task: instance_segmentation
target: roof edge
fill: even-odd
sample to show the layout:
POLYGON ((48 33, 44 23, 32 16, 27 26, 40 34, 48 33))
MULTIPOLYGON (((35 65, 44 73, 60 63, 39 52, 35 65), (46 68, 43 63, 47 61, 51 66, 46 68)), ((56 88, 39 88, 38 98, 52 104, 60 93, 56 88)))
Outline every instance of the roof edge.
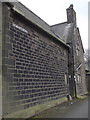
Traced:
POLYGON ((63 24, 67 23, 68 25, 67 21, 65 22, 59 23, 52 25, 49 26, 51 27, 63 24))
MULTIPOLYGON (((10 5, 9 7, 14 11, 23 17, 27 20, 29 21, 36 26, 42 30, 47 33, 51 36, 58 40, 60 42, 65 46, 69 48, 70 48, 70 46, 64 43, 63 40, 62 40, 52 33, 51 28, 49 33, 49 31, 46 31, 48 30, 44 28, 37 23, 34 23, 34 22, 30 20, 28 16, 24 16, 26 15, 24 14, 18 9, 16 9, 18 8, 14 6, 14 3, 8 2, 10 5), (11 8, 11 6, 12 6, 12 7, 11 8)), ((39 18, 37 15, 36 15, 26 7, 21 3, 19 2, 21 5, 29 11, 33 13, 35 16, 39 18)), ((41 22, 43 22, 48 25, 49 29, 50 27, 50 26, 41 19, 39 19, 43 21, 41 22)))

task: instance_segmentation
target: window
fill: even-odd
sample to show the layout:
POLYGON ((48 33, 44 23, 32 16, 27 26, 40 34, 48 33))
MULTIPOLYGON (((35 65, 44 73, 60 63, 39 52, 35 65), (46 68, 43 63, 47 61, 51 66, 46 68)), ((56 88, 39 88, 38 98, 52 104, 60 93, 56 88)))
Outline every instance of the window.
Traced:
POLYGON ((65 74, 65 85, 69 84, 68 83, 67 74, 65 74))
POLYGON ((76 83, 78 83, 78 84, 82 82, 81 77, 81 75, 79 73, 76 78, 76 83))
POLYGON ((79 46, 80 45, 76 44, 76 51, 77 57, 79 54, 79 46))

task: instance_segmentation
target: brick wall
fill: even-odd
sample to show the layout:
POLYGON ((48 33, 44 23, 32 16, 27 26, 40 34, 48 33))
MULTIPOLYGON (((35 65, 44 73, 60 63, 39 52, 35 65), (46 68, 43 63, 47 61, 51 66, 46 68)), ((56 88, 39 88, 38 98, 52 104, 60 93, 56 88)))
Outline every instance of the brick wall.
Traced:
POLYGON ((3 66, 4 77, 3 86, 3 116, 15 112, 29 108, 38 104, 45 103, 48 99, 48 101, 58 99, 64 97, 68 94, 68 86, 65 82, 65 73, 67 76, 68 72, 68 49, 63 45, 59 42, 42 31, 35 26, 34 26, 30 23, 21 17, 13 13, 6 7, 5 8, 5 12, 7 13, 7 17, 5 18, 5 22, 7 26, 5 30, 5 42, 4 46, 5 53, 4 51, 3 66))

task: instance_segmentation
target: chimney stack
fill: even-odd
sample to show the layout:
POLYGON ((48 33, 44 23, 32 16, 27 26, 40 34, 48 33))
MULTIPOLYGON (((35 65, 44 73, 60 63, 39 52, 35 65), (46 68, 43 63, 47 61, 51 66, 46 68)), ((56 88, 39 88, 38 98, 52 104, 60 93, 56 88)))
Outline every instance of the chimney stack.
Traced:
POLYGON ((76 26, 76 13, 73 8, 73 4, 72 3, 68 9, 67 7, 67 22, 70 23, 74 23, 74 26, 76 26))

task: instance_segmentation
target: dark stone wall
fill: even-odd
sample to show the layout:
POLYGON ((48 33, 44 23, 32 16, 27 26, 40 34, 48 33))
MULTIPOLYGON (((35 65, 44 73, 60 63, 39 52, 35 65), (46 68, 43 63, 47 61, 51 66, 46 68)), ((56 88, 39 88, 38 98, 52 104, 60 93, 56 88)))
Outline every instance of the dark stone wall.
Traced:
POLYGON ((0 120, 2 117, 2 3, 0 1, 0 120))
POLYGON ((90 93, 90 85, 89 87, 90 83, 90 73, 88 72, 86 72, 86 79, 88 92, 90 93))
POLYGON ((34 26, 30 23, 18 15, 14 13, 9 9, 6 6, 5 10, 6 9, 7 16, 5 20, 7 27, 5 27, 5 44, 4 51, 5 49, 3 60, 3 73, 4 71, 3 79, 4 77, 3 84, 3 115, 7 115, 10 113, 16 112, 25 109, 29 108, 36 105, 37 104, 45 103, 46 100, 53 100, 58 99, 62 97, 66 97, 68 93, 68 84, 66 84, 65 79, 65 75, 68 75, 68 49, 59 42, 53 38, 50 37, 35 26, 34 26))
POLYGON ((68 35, 68 42, 71 42, 71 44, 68 44, 72 47, 71 48, 69 55, 69 74, 72 76, 70 80, 69 79, 70 83, 70 88, 71 90, 69 91, 73 92, 71 94, 72 97, 74 95, 74 91, 76 95, 80 94, 84 94, 87 91, 86 86, 85 68, 84 57, 84 51, 82 42, 80 34, 79 28, 77 28, 76 13, 74 9, 73 10, 73 5, 69 5, 71 6, 67 9, 67 23, 72 23, 73 25, 73 27, 72 27, 70 32, 72 33, 68 35))
POLYGON ((87 90, 86 79, 85 68, 84 55, 84 51, 82 42, 79 30, 78 28, 73 28, 75 29, 74 32, 74 44, 73 48, 74 54, 74 64, 75 68, 73 69, 75 69, 75 73, 76 85, 76 90, 77 94, 84 94, 87 90))

